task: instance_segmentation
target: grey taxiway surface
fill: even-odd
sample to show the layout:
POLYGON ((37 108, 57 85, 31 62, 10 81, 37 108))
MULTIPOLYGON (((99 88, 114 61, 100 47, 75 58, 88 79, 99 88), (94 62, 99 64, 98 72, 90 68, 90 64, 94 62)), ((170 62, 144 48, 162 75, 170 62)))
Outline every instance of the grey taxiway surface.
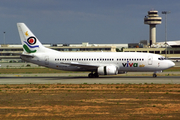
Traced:
POLYGON ((0 84, 147 84, 145 83, 150 84, 180 84, 180 72, 170 72, 160 73, 157 78, 153 78, 152 75, 152 73, 141 73, 137 72, 139 73, 131 73, 113 76, 101 76, 98 78, 88 78, 87 75, 89 73, 65 73, 59 74, 61 73, 51 74, 0 74, 0 84))

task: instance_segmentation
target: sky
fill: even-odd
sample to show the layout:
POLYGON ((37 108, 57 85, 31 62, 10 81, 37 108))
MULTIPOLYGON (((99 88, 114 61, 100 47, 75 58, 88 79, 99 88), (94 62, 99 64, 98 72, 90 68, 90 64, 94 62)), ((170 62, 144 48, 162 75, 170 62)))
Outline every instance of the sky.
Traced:
POLYGON ((148 11, 153 10, 157 10, 160 17, 162 17, 162 24, 156 26, 156 41, 159 42, 165 41, 165 15, 160 12, 165 11, 170 11, 171 13, 167 15, 167 40, 169 41, 180 40, 180 0, 26 0, 0 0, 0 44, 21 44, 16 24, 19 22, 25 23, 29 28, 36 36, 42 43, 59 44, 73 44, 77 43, 88 42, 92 44, 118 44, 137 43, 141 40, 149 40, 149 25, 144 24, 144 17, 148 15, 148 11))

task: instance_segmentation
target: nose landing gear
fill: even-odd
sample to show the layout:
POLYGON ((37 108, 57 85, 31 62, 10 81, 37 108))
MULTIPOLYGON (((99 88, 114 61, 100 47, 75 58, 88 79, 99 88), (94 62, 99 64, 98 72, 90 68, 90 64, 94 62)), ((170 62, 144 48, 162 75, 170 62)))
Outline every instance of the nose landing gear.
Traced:
POLYGON ((153 76, 154 78, 158 76, 157 75, 156 73, 162 73, 162 70, 158 71, 155 71, 153 74, 153 76))

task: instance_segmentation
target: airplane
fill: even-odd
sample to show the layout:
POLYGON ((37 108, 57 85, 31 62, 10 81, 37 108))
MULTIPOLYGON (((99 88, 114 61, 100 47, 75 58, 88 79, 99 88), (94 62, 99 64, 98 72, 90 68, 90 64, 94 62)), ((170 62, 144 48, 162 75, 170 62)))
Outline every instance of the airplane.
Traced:
POLYGON ((113 75, 122 74, 128 72, 154 72, 152 77, 157 77, 156 73, 161 72, 166 69, 173 67, 175 64, 171 61, 160 55, 156 54, 149 53, 127 52, 61 52, 48 48, 44 47, 38 39, 24 23, 17 23, 17 26, 20 38, 22 43, 23 49, 23 53, 20 55, 21 59, 38 65, 60 70, 79 71, 89 71, 88 77, 91 78, 96 78, 100 76, 98 75, 113 75))

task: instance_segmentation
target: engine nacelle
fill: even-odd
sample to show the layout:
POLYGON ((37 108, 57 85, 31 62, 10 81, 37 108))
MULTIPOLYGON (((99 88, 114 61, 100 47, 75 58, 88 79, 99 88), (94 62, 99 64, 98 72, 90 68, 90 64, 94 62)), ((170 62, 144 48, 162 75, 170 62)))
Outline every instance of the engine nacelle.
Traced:
POLYGON ((117 67, 112 65, 113 66, 104 66, 98 67, 97 71, 99 75, 117 75, 118 73, 118 68, 117 67))

